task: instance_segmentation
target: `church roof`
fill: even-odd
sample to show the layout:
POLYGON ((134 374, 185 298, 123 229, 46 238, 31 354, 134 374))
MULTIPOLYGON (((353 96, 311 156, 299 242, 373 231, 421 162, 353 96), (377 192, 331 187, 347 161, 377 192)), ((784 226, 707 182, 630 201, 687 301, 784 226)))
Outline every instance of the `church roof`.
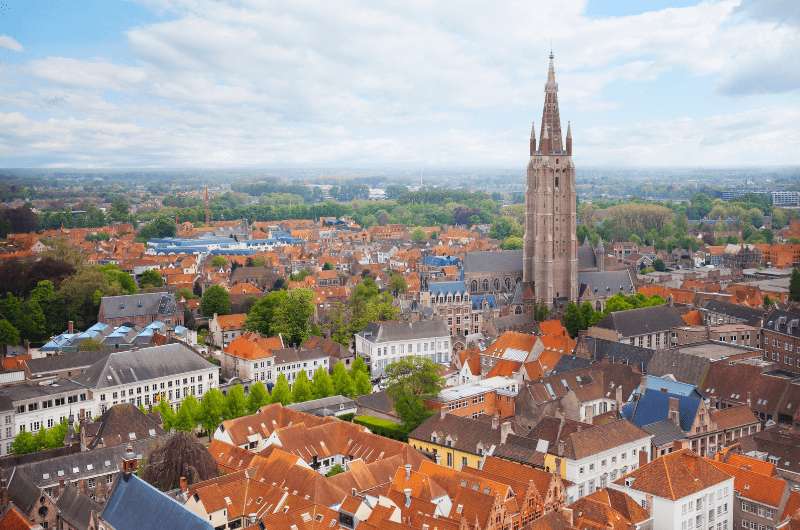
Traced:
POLYGON ((468 273, 482 272, 493 273, 517 273, 521 275, 522 271, 522 250, 510 250, 508 251, 482 251, 470 252, 465 255, 464 262, 464 271, 468 273))

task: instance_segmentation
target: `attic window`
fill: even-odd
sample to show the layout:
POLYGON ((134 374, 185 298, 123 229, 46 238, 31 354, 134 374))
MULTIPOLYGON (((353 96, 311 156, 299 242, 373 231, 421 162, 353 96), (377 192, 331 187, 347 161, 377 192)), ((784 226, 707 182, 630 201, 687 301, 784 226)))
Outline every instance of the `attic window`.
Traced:
POLYGON ((44 473, 43 475, 43 479, 46 480, 50 478, 50 474, 48 473, 44 473))
POLYGON ((112 464, 111 463, 109 460, 105 460, 104 462, 104 466, 107 467, 108 467, 112 464))
POLYGON ((59 470, 58 469, 57 474, 59 477, 64 476, 64 472, 63 470, 59 470))
POLYGON ((87 464, 86 467, 87 471, 89 471, 93 470, 93 464, 87 464))
POLYGON ((134 432, 129 432, 129 434, 128 435, 130 440, 135 440, 136 438, 136 433, 134 432))
POLYGON ((73 467, 72 470, 73 473, 78 473, 79 471, 79 467, 75 466, 77 467, 73 467))

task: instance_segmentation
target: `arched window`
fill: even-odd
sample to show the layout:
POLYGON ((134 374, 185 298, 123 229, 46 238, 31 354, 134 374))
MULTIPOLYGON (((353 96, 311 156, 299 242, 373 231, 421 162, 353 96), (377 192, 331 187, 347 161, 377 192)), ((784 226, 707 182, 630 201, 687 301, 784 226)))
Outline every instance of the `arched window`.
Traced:
POLYGON ((477 280, 472 280, 471 285, 471 290, 472 292, 476 292, 478 289, 478 284, 477 280))
POLYGON ((596 311, 602 311, 602 305, 601 301, 597 300, 595 306, 596 304, 596 311))
POLYGON ((488 279, 483 279, 482 284, 482 290, 484 291, 488 291, 489 289, 489 283, 488 279))
POLYGON ((493 282, 495 292, 500 290, 500 280, 496 278, 495 278, 493 282))
POLYGON ((511 289, 511 279, 507 277, 505 280, 505 286, 506 290, 510 291, 511 289))

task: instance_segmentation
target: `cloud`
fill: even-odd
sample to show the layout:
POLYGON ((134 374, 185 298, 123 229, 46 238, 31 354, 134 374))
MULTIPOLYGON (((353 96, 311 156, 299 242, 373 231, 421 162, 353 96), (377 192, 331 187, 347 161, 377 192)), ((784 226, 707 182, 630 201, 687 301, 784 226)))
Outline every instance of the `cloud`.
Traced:
MULTIPOLYGON (((252 0, 229 3, 212 0, 141 0, 159 15, 157 21, 130 28, 124 36, 131 58, 125 65, 103 57, 48 56, 22 64, 0 88, 0 112, 7 110, 8 129, 0 137, 0 148, 18 164, 163 166, 374 165, 473 165, 523 166, 531 119, 539 120, 549 41, 555 48, 563 120, 572 119, 579 159, 587 163, 693 164, 764 156, 754 142, 742 141, 736 132, 753 109, 726 100, 752 93, 789 94, 800 85, 798 69, 790 67, 800 48, 790 17, 775 21, 780 6, 745 0, 714 0, 679 9, 664 9, 631 16, 587 18, 585 0, 503 2, 490 6, 477 0, 464 0, 455 11, 450 4, 416 0, 394 3, 342 0, 336 3, 252 0), (673 106, 671 117, 659 121, 631 114, 626 97, 646 91, 673 72, 685 73, 698 93, 720 92, 718 106, 729 105, 729 112, 716 111, 682 119, 685 101, 652 101, 656 115, 673 106)), ((783 106, 759 108, 771 119, 755 125, 751 133, 766 139, 776 130, 795 138, 792 124, 781 118, 783 106)), ((780 147, 773 163, 796 161, 797 155, 780 147)))
POLYGON ((4 48, 12 51, 19 52, 23 52, 23 46, 16 40, 8 35, 0 34, 0 48, 4 48))

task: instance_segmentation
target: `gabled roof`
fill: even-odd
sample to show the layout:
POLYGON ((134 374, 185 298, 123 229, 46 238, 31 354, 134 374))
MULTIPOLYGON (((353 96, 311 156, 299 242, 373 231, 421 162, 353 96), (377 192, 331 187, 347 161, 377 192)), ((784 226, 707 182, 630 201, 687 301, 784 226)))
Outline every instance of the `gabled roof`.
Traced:
POLYGON ((734 477, 734 489, 738 492, 740 496, 772 507, 777 509, 780 508, 784 493, 787 487, 787 482, 779 477, 768 476, 723 462, 712 460, 711 464, 721 471, 734 477))
MULTIPOLYGON (((574 431, 567 436, 565 440, 564 456, 573 460, 579 460, 598 453, 613 449, 622 445, 644 439, 649 439, 650 434, 624 419, 593 426, 588 428, 574 431)), ((558 448, 550 446, 551 452, 558 448)))
POLYGON ((505 273, 522 273, 522 250, 510 250, 508 251, 479 251, 466 253, 464 260, 464 269, 465 273, 478 272, 505 273))
POLYGON ((101 297, 100 312, 105 318, 121 318, 152 315, 156 314, 161 315, 169 315, 177 312, 177 305, 173 294, 166 292, 158 292, 154 293, 141 293, 129 295, 101 297))
POLYGON ((709 461, 685 449, 668 454, 638 468, 624 477, 617 480, 615 484, 651 494, 655 496, 671 500, 678 500, 731 479, 730 475, 718 469, 709 461))
POLYGON ((160 528, 174 530, 212 530, 213 526, 174 500, 133 474, 120 474, 116 480, 111 495, 108 499, 101 515, 102 519, 112 525, 115 530, 140 530, 146 528, 160 528))
POLYGON ((649 513, 631 497, 624 492, 608 488, 604 488, 580 499, 571 505, 577 526, 581 528, 602 528, 614 530, 626 530, 651 518, 649 513))
POLYGON ((143 381, 195 371, 215 368, 215 366, 204 359, 183 343, 170 343, 164 345, 145 348, 137 350, 114 352, 104 359, 97 362, 90 367, 79 377, 74 381, 88 388, 99 389, 143 381))
POLYGON ((102 510, 102 507, 90 498, 79 492, 77 488, 72 483, 68 483, 64 490, 59 497, 56 503, 62 519, 68 523, 73 528, 80 530, 87 530, 92 511, 99 514, 102 510))
POLYGON ((91 439, 88 445, 89 449, 99 446, 109 447, 122 444, 126 444, 135 439, 143 439, 163 435, 165 432, 156 416, 151 414, 145 414, 132 404, 128 403, 122 403, 113 406, 107 410, 98 421, 87 424, 83 427, 91 439))
POLYGON ((671 328, 683 326, 684 324, 679 311, 673 307, 662 305, 614 312, 609 314, 598 323, 597 327, 615 330, 623 337, 635 336, 670 330, 671 328))
POLYGON ((624 405, 622 409, 622 416, 638 426, 642 426, 668 419, 669 413, 669 402, 670 398, 678 399, 678 404, 681 429, 686 433, 690 430, 694 422, 701 400, 700 395, 695 392, 689 395, 683 395, 657 389, 647 388, 645 392, 624 405))
POLYGON ((360 335, 378 343, 402 340, 409 340, 442 337, 449 337, 450 334, 446 322, 443 320, 436 320, 409 322, 391 321, 370 323, 360 335))
POLYGON ((0 515, 0 528, 7 530, 32 530, 36 528, 41 528, 39 525, 29 522, 26 516, 13 504, 9 504, 5 512, 0 515))

